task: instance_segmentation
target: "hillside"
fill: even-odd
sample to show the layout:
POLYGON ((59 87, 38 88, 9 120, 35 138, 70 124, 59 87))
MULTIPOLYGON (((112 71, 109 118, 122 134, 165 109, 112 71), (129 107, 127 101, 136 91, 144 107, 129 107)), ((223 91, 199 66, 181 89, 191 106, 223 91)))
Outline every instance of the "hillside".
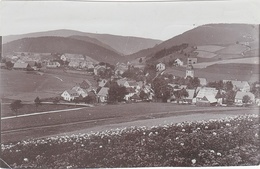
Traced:
POLYGON ((204 51, 195 51, 195 49, 186 54, 191 54, 197 52, 198 57, 202 58, 206 58, 207 61, 209 57, 213 59, 211 60, 225 59, 226 55, 237 55, 235 56, 230 56, 235 58, 242 57, 251 57, 250 54, 251 54, 250 50, 254 50, 259 43, 258 34, 259 28, 257 25, 239 24, 207 24, 190 30, 163 42, 153 48, 142 50, 126 57, 131 60, 141 57, 153 57, 157 53, 165 49, 171 48, 171 47, 179 45, 186 43, 190 46, 198 47, 203 46, 204 51), (243 55, 244 51, 247 55, 243 55), (218 49, 220 51, 218 54, 218 49), (214 48, 214 51, 211 49, 214 48))
POLYGON ((86 55, 94 59, 95 60, 109 63, 114 64, 118 62, 122 57, 117 53, 113 51, 107 49, 101 46, 89 42, 63 37, 40 37, 36 38, 25 38, 17 40, 7 43, 3 45, 3 53, 18 52, 23 52, 44 53, 62 53, 79 54, 86 55))
POLYGON ((31 33, 27 34, 17 35, 4 36, 3 41, 3 43, 7 43, 16 40, 24 38, 37 37, 52 36, 65 37, 69 37, 74 36, 74 38, 94 43, 107 48, 107 46, 109 46, 119 53, 121 53, 125 55, 127 55, 140 51, 140 50, 153 47, 161 42, 162 41, 158 40, 143 38, 135 37, 123 36, 106 34, 102 34, 88 33, 78 31, 62 29, 61 30, 57 30, 41 32, 31 33), (91 40, 89 38, 95 38, 91 40))

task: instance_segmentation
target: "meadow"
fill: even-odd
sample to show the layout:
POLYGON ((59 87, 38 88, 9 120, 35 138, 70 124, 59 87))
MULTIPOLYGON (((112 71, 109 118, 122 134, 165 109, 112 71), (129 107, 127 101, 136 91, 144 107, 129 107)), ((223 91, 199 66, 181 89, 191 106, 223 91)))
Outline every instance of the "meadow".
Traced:
POLYGON ((95 82, 92 76, 73 74, 66 73, 61 70, 49 69, 45 70, 45 72, 31 72, 11 70, 7 70, 1 69, 0 73, 1 77, 1 98, 18 99, 25 101, 33 101, 38 96, 41 98, 45 98, 59 96, 63 91, 71 88, 85 79, 87 79, 95 86, 95 82))
POLYGON ((16 168, 76 168, 123 167, 190 167, 213 166, 246 166, 259 165, 260 152, 259 151, 259 119, 258 115, 243 115, 239 116, 214 120, 176 123, 160 126, 153 126, 152 128, 140 127, 134 127, 119 129, 87 134, 69 135, 27 140, 3 144, 1 145, 2 157, 11 167, 16 168))

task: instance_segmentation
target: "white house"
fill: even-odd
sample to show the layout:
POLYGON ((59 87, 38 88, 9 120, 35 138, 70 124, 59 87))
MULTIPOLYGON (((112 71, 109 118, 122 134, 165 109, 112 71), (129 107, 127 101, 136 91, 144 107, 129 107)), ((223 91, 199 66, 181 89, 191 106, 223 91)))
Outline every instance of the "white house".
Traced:
POLYGON ((250 90, 250 86, 248 82, 247 81, 243 81, 231 80, 223 80, 224 84, 225 83, 229 81, 231 81, 233 85, 233 90, 238 90, 244 92, 249 92, 250 90))
POLYGON ((67 59, 65 55, 63 55, 65 54, 61 55, 60 59, 65 62, 67 59))
POLYGON ((69 101, 73 101, 75 98, 79 97, 79 95, 77 91, 75 90, 65 90, 61 95, 61 97, 65 100, 69 101))
POLYGON ((127 88, 131 86, 129 84, 127 80, 127 79, 124 78, 122 79, 117 80, 117 84, 120 86, 123 86, 127 88))
POLYGON ((107 102, 108 96, 108 92, 109 88, 107 87, 102 87, 98 93, 97 92, 98 101, 102 103, 107 102))
POLYGON ((219 91, 214 88, 204 87, 205 88, 201 88, 198 93, 196 97, 196 105, 198 105, 207 106, 217 104, 218 101, 216 97, 218 92, 219 91))
POLYGON ((87 93, 89 92, 87 90, 82 88, 79 86, 75 86, 71 89, 77 91, 78 94, 81 95, 83 98, 89 95, 87 93))
POLYGON ((55 62, 51 61, 47 63, 47 68, 56 68, 61 66, 59 62, 53 61, 55 62))
POLYGON ((183 60, 182 62, 178 57, 175 61, 175 65, 178 66, 183 66, 184 62, 183 64, 183 60))
POLYGON ((192 65, 188 65, 186 69, 186 73, 185 78, 187 78, 189 76, 193 78, 194 78, 194 71, 192 65))
POLYGON ((248 103, 254 103, 255 101, 255 97, 253 93, 249 92, 247 92, 237 91, 236 95, 235 96, 235 100, 234 101, 236 105, 242 105, 243 103, 243 97, 247 95, 248 96, 250 97, 250 102, 248 103))
POLYGON ((165 64, 161 62, 156 65, 156 70, 159 71, 164 71, 166 68, 165 64))

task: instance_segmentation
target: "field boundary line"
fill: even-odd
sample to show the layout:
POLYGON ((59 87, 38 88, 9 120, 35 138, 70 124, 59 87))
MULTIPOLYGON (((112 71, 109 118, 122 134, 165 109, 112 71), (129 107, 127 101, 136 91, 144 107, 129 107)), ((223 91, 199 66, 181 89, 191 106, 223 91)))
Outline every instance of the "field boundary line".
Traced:
POLYGON ((79 107, 81 108, 66 109, 61 110, 57 110, 51 111, 41 112, 26 114, 15 116, 1 117, 1 120, 10 119, 22 117, 24 117, 38 115, 53 113, 56 113, 70 111, 78 110, 83 109, 88 107, 79 107))

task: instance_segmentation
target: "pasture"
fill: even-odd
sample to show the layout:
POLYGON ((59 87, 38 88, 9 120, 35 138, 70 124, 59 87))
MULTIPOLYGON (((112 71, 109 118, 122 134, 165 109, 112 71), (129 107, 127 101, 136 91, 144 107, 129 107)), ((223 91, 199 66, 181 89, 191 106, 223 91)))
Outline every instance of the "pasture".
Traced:
MULTIPOLYGON (((218 64, 210 65, 205 68, 199 69, 195 69, 195 77, 197 77, 206 78, 208 82, 209 81, 228 80, 245 80, 250 82, 254 82, 259 80, 259 65, 257 64, 251 64, 235 63, 231 63, 229 64, 218 64)), ((185 77, 185 70, 187 69, 180 67, 175 67, 173 68, 167 68, 166 72, 164 73, 169 73, 174 75, 176 76, 185 77)))
POLYGON ((211 52, 215 52, 219 50, 223 49, 226 47, 215 45, 205 45, 203 46, 197 46, 196 52, 197 51, 204 51, 211 52))
POLYGON ((247 50, 249 50, 249 47, 248 47, 244 45, 234 44, 236 45, 230 45, 226 47, 225 48, 218 51, 216 51, 216 53, 221 54, 240 54, 247 50))
POLYGON ((85 79, 87 79, 95 86, 95 82, 91 76, 72 74, 68 74, 62 71, 57 71, 49 70, 45 72, 37 73, 39 72, 29 72, 23 71, 7 70, 1 69, 0 73, 1 77, 1 98, 14 99, 18 99, 31 102, 38 96, 41 98, 55 97, 61 94, 63 91, 71 88, 85 79))

